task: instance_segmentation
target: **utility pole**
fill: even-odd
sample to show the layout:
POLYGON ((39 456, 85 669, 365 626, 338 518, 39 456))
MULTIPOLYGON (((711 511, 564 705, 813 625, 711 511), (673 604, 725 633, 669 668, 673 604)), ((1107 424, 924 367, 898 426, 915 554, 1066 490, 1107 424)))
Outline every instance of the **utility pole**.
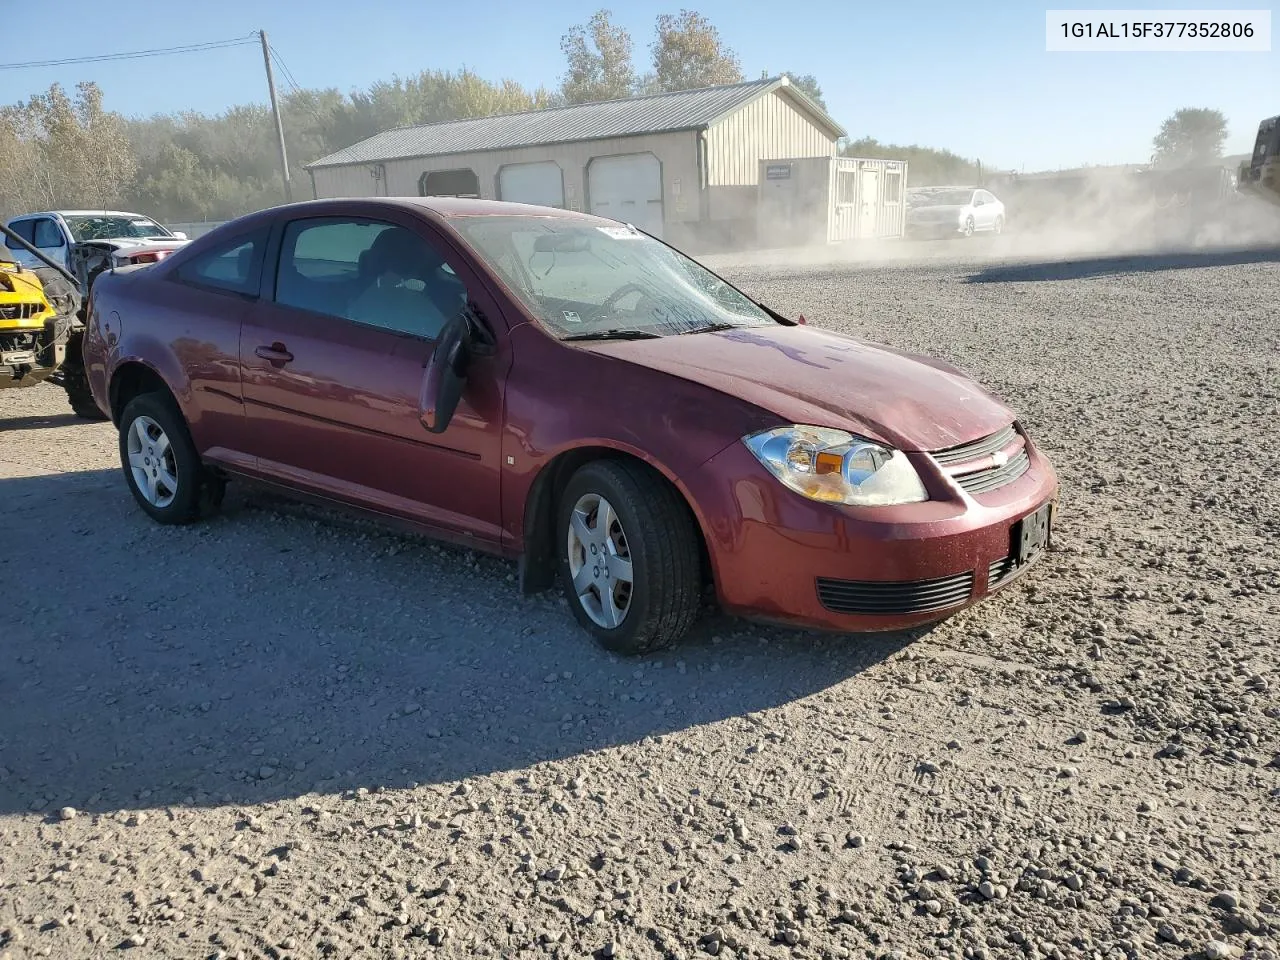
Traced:
POLYGON ((282 182, 286 202, 292 202, 291 187, 285 142, 281 117, 278 104, 270 55, 270 50, 266 33, 260 29, 259 33, 263 52, 269 95, 277 133, 280 157, 282 182))

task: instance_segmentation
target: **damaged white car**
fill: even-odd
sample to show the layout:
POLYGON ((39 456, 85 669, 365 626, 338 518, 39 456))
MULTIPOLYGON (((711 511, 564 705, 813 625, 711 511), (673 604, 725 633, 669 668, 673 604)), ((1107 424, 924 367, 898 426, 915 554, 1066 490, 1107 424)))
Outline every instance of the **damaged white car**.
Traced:
MULTIPOLYGON (((104 270, 114 267, 157 262, 188 242, 186 234, 171 231, 151 218, 135 213, 114 211, 67 210, 31 213, 8 220, 7 226, 28 242, 76 276, 82 292, 87 292, 96 276, 104 270)), ((14 252, 21 264, 34 267, 38 261, 29 253, 20 249, 14 252)))

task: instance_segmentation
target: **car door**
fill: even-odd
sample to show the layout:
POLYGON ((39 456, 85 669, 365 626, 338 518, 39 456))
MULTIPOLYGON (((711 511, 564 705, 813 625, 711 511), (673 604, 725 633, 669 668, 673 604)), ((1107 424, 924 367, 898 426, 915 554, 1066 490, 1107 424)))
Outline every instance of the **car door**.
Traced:
POLYGON ((314 216, 284 221, 273 239, 271 291, 250 312, 241 332, 240 354, 249 438, 262 473, 300 488, 427 525, 446 537, 463 542, 498 543, 502 536, 500 502, 502 395, 509 361, 505 325, 486 285, 437 233, 412 216, 391 214, 384 217, 314 216), (495 334, 489 354, 476 357, 453 420, 443 434, 430 434, 421 422, 424 372, 447 312, 458 313, 470 300, 495 334), (386 249, 397 248, 397 271, 385 272, 386 249))
POLYGON ((244 406, 239 358, 240 330, 250 308, 260 295, 264 262, 270 237, 269 226, 258 226, 234 234, 182 262, 167 275, 169 283, 163 299, 168 344, 182 370, 188 388, 183 402, 196 447, 205 458, 231 467, 253 471, 257 463, 246 447, 244 406))
MULTIPOLYGON (((54 219, 47 217, 33 219, 33 245, 52 260, 65 268, 69 266, 69 245, 61 227, 54 219)), ((31 257, 34 263, 37 258, 31 257)))
MULTIPOLYGON (((7 226, 22 239, 34 246, 35 219, 20 219, 9 222, 7 226)), ((37 265, 44 266, 32 253, 6 238, 6 243, 13 255, 16 262, 25 267, 33 267, 37 265)))
POLYGON ((987 230, 993 229, 996 216, 998 211, 994 203, 994 197, 985 190, 979 190, 976 197, 981 201, 981 205, 978 209, 978 225, 980 229, 987 230))

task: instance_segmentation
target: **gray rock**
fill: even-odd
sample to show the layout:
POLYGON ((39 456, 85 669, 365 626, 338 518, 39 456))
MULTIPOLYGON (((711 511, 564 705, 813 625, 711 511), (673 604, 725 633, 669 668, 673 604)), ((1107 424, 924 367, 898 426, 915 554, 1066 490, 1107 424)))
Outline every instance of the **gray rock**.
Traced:
POLYGON ((1210 906, 1233 912, 1239 909, 1241 901, 1238 893, 1231 890, 1222 890, 1210 900, 1210 906))

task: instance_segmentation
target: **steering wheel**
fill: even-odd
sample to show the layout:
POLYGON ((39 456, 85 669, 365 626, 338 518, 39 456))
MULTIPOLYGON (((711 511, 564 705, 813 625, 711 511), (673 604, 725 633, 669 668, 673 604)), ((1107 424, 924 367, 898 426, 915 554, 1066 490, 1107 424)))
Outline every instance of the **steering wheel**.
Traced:
POLYGON ((611 311, 618 300, 619 300, 627 294, 633 292, 638 292, 645 296, 646 292, 645 289, 637 283, 630 282, 620 287, 616 290, 601 304, 600 309, 605 312, 611 311))

